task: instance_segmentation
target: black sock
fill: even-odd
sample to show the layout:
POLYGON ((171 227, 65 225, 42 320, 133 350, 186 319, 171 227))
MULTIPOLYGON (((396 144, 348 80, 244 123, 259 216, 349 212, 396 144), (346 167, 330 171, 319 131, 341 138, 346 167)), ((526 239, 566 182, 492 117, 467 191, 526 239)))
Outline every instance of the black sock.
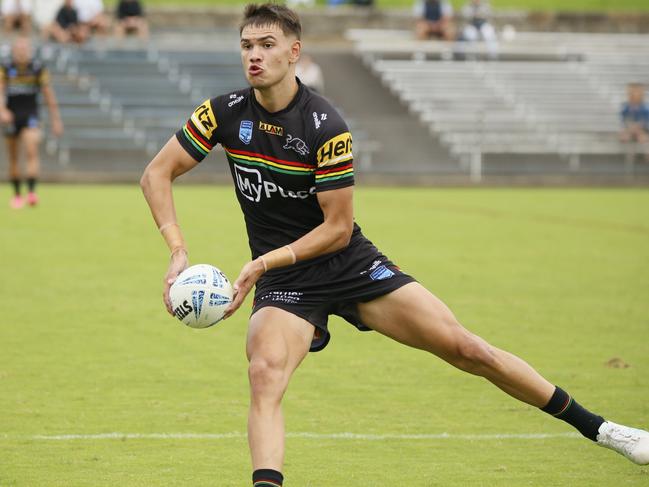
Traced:
POLYGON ((33 177, 28 177, 27 180, 28 191, 30 192, 34 192, 35 190, 36 185, 37 181, 37 178, 33 177))
POLYGON ((605 420, 600 416, 594 414, 584 408, 578 403, 566 392, 556 385, 555 391, 548 404, 544 407, 541 410, 572 425, 583 435, 593 441, 597 441, 596 438, 598 433, 598 429, 605 420))
POLYGON ((260 469, 254 471, 252 477, 253 487, 281 487, 283 484, 283 476, 280 472, 270 469, 260 469))
POLYGON ((21 192, 21 180, 18 178, 11 178, 10 180, 12 185, 14 189, 15 196, 19 196, 21 192))

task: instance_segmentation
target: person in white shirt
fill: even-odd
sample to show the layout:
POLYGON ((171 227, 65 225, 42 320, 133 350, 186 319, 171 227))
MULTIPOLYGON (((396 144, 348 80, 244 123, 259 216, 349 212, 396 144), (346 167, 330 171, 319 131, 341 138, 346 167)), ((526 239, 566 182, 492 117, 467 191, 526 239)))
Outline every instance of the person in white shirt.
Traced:
POLYGON ((8 33, 16 29, 21 31, 25 34, 29 34, 31 31, 31 22, 32 4, 31 0, 2 0, 0 7, 0 13, 3 19, 4 30, 8 33))
POLYGON ((108 16, 105 15, 103 1, 101 0, 75 0, 74 4, 77 10, 79 18, 79 22, 87 29, 91 32, 95 31, 99 34, 103 35, 107 33, 109 28, 109 21, 108 16))
POLYGON ((313 61, 313 59, 308 55, 302 53, 296 65, 296 75, 300 80, 303 83, 310 88, 316 91, 320 94, 324 94, 324 80, 322 71, 319 65, 313 61))
POLYGON ((484 40, 489 56, 493 58, 497 57, 498 49, 498 43, 495 29, 489 21, 491 14, 491 7, 488 0, 469 0, 463 7, 461 11, 462 16, 466 23, 462 31, 462 39, 466 41, 473 42, 480 40, 484 40))

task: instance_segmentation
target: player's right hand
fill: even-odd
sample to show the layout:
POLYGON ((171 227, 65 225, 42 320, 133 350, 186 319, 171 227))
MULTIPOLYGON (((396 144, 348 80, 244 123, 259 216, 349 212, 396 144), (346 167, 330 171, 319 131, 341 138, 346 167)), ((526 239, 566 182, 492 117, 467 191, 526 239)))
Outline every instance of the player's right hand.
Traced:
POLYGON ((3 124, 9 124, 13 122, 14 116, 13 118, 13 113, 10 111, 5 109, 5 110, 0 111, 0 123, 3 124))
POLYGON ((188 253, 184 250, 179 250, 172 254, 170 263, 166 274, 164 280, 163 300, 168 313, 173 316, 173 311, 169 295, 170 288, 180 273, 188 267, 188 253))

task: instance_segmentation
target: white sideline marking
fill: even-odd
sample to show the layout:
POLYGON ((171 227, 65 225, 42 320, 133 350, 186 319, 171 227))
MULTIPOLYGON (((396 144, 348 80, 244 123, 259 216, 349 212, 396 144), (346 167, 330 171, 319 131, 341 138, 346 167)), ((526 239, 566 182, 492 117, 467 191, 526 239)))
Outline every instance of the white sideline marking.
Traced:
MULTIPOLYGON (((402 440, 465 440, 476 441, 517 439, 528 440, 573 438, 582 437, 577 433, 546 433, 512 434, 505 433, 497 434, 452 434, 448 433, 428 434, 362 434, 347 432, 325 434, 308 432, 288 432, 286 438, 302 438, 320 440, 333 439, 371 441, 402 440)), ((244 439, 248 436, 242 432, 220 433, 134 433, 112 432, 111 433, 89 434, 31 435, 14 435, 0 434, 0 439, 9 440, 54 441, 86 440, 165 439, 173 439, 190 440, 194 439, 205 440, 244 439)))

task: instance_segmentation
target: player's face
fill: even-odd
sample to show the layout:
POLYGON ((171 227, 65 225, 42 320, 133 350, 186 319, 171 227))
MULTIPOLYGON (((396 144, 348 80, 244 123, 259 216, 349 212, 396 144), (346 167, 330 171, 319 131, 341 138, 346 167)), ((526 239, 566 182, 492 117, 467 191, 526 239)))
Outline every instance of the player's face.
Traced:
POLYGON ((12 55, 14 62, 20 64, 24 64, 28 63, 31 59, 32 54, 31 49, 31 45, 28 40, 23 38, 18 38, 15 42, 12 47, 12 55))
POLYGON ((270 88, 284 80, 289 76, 294 77, 294 66, 299 57, 300 41, 293 36, 286 36, 278 25, 255 26, 251 25, 244 28, 241 34, 241 53, 244 72, 249 83, 253 88, 260 89, 270 88))
POLYGON ((628 93, 628 97, 630 102, 634 104, 638 104, 643 103, 644 99, 644 86, 638 85, 634 85, 629 88, 628 93))

